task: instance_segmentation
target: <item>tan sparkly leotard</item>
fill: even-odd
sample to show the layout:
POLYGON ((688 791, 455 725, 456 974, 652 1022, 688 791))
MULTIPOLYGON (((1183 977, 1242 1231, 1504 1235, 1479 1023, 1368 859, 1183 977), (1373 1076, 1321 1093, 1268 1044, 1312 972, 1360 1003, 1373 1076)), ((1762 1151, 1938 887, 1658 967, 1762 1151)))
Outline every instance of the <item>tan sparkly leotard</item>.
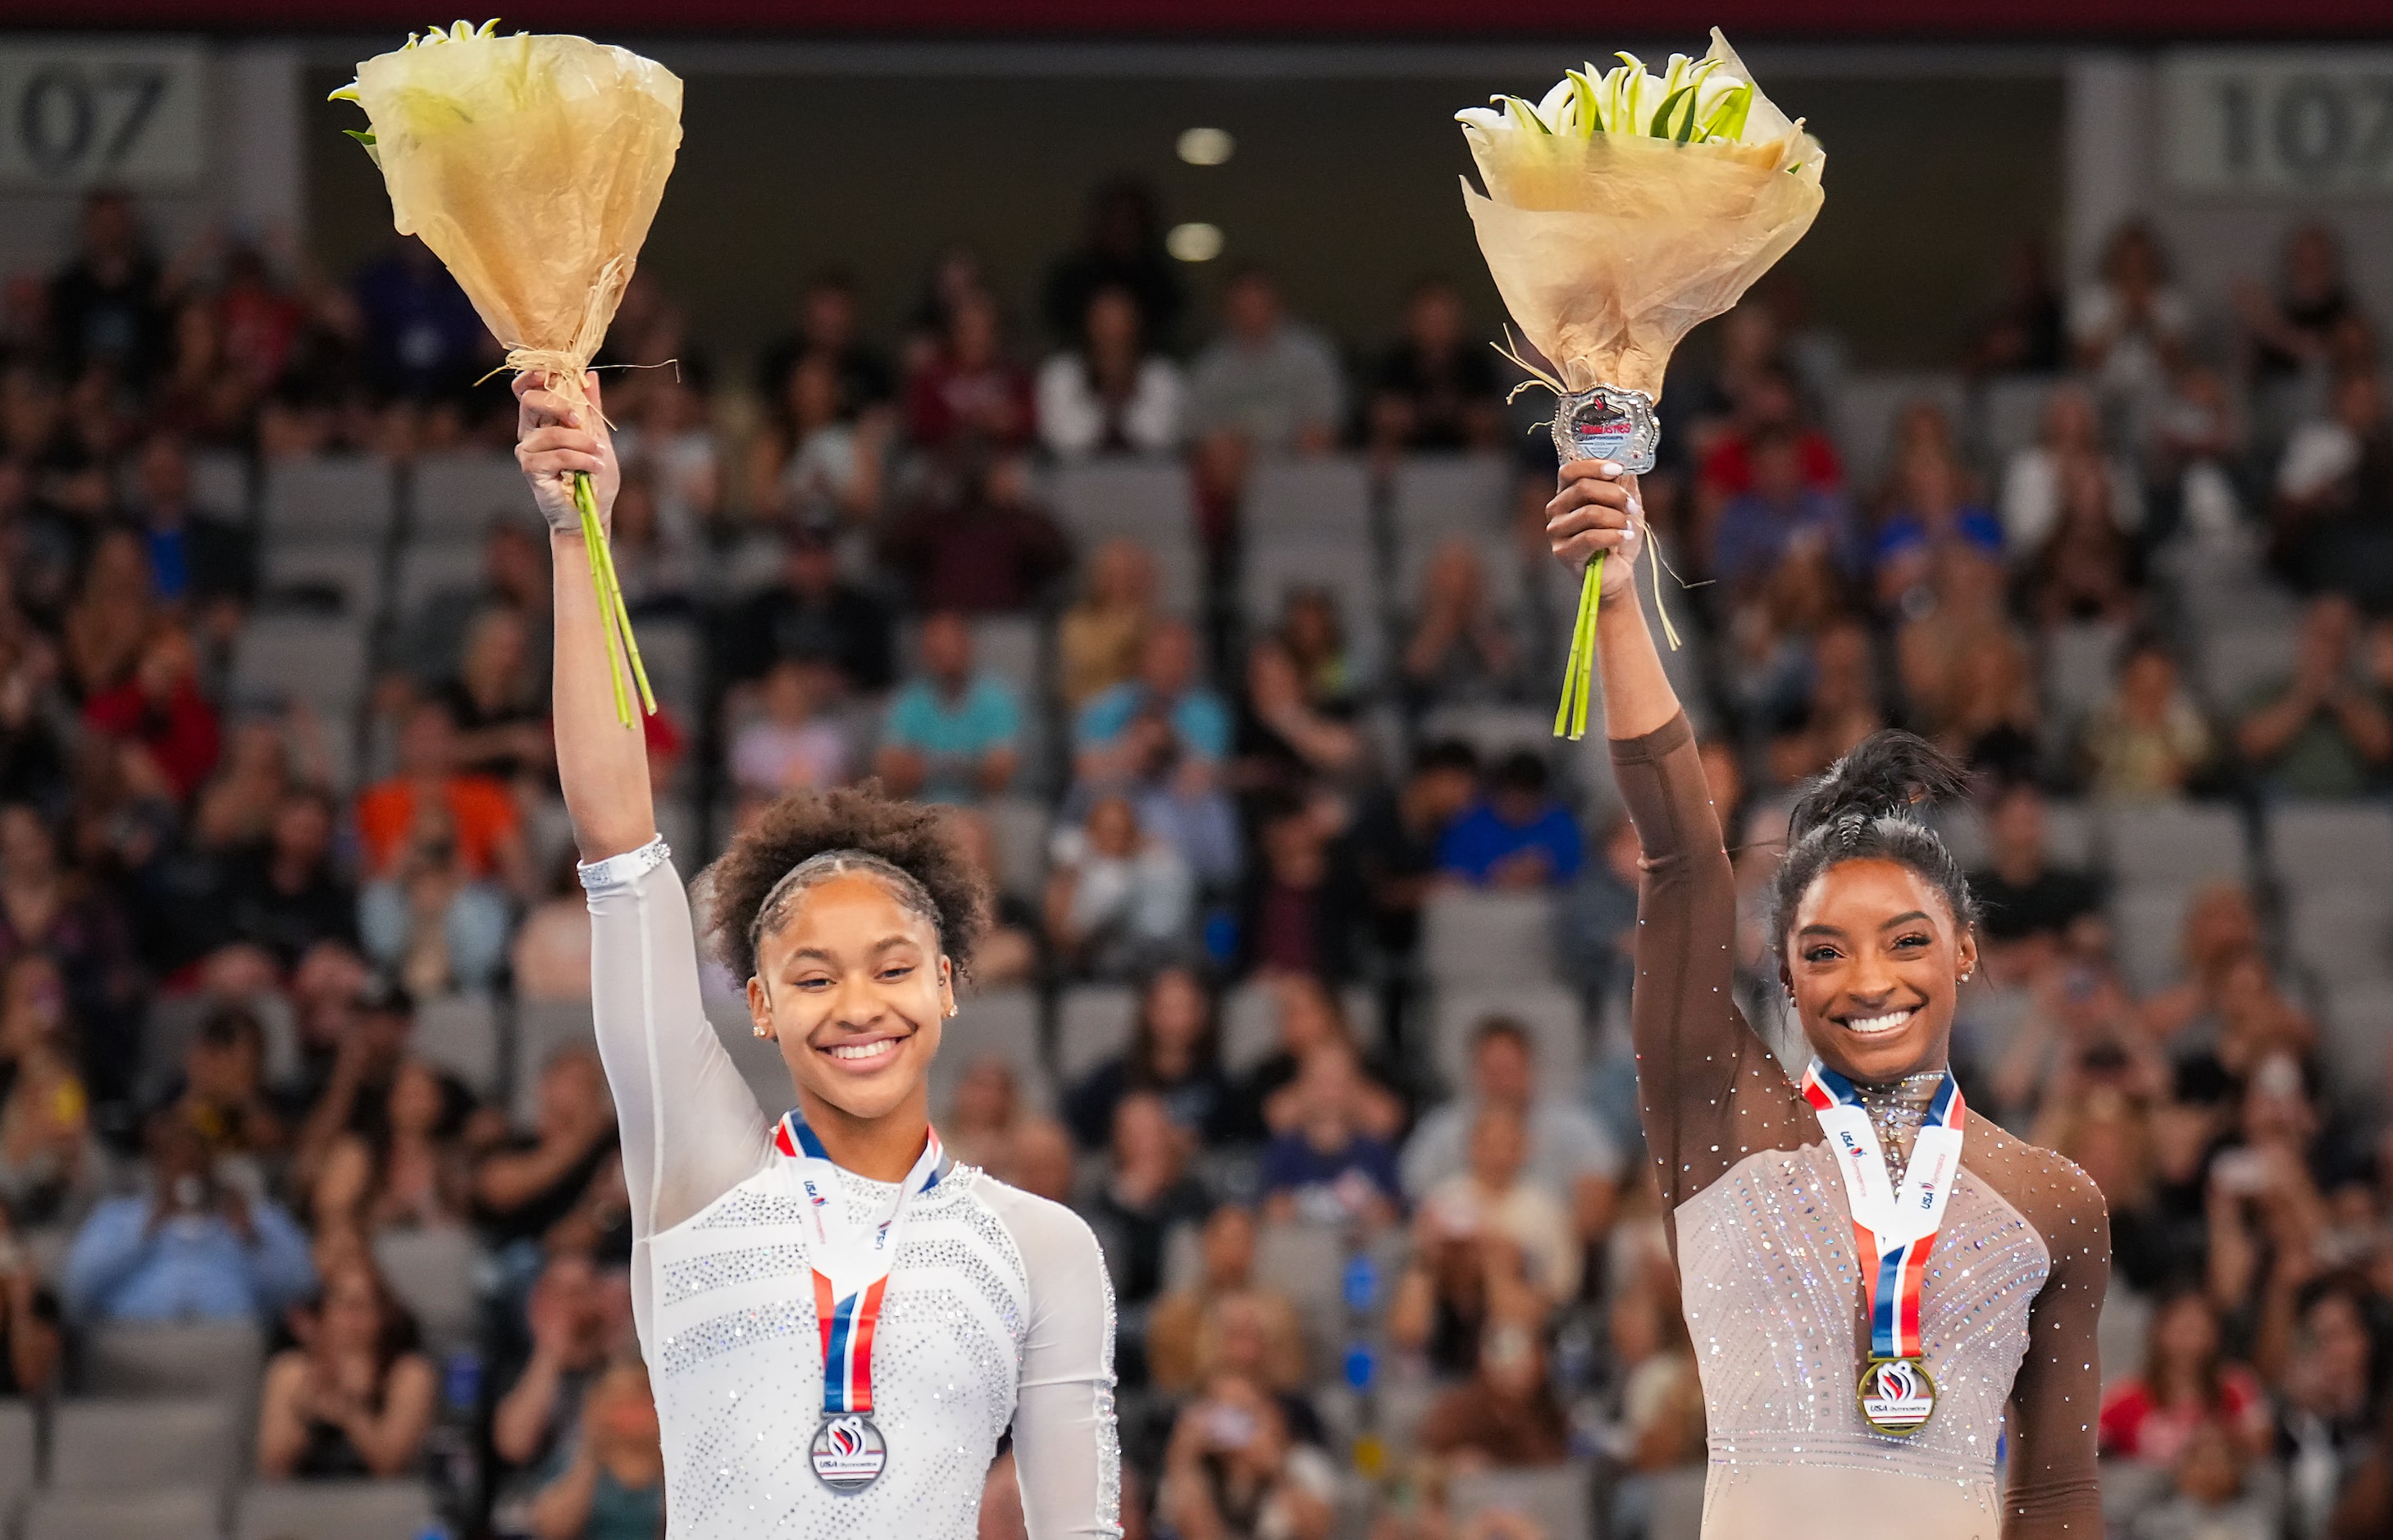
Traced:
MULTIPOLYGON (((2107 1214, 2095 1184, 2067 1159, 2019 1141, 1972 1111, 1967 1117, 1961 1169, 1928 1264, 1920 1314, 1926 1363, 1941 1395, 1929 1424, 1906 1439, 1874 1433, 1862 1420, 1854 1391, 1866 1332, 1857 1245, 1845 1189, 1814 1114, 1734 1004, 1732 984, 1737 896, 1690 725, 1682 715, 1648 736, 1611 743, 1618 782, 1644 853, 1632 1011, 1643 1127, 1665 1200, 1707 1407, 1710 1462, 1702 1533, 1706 1540, 1839 1540, 1876 1533, 1916 1540, 2099 1540, 2095 1430, 2100 1389, 2095 1329, 2110 1271, 2107 1214), (2007 1480, 1997 1487, 1997 1448, 2008 1429, 2007 1480)), ((1870 1093, 1871 1113, 1897 1174, 1925 1106, 1919 1087, 1870 1093)))

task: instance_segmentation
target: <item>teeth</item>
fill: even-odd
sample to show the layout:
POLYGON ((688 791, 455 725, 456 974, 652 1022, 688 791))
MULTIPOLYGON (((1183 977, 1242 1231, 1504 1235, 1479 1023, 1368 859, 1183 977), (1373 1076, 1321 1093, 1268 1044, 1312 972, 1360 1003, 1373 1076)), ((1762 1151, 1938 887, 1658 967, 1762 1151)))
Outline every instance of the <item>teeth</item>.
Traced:
POLYGON ((1893 1030, 1910 1018, 1914 1011, 1906 1010, 1883 1015, 1850 1020, 1845 1024, 1849 1031, 1863 1035, 1873 1035, 1893 1030))
POLYGON ((835 1045, 828 1051, 832 1057, 845 1061, 858 1061, 884 1056, 895 1050, 898 1039, 886 1038, 866 1043, 835 1045))

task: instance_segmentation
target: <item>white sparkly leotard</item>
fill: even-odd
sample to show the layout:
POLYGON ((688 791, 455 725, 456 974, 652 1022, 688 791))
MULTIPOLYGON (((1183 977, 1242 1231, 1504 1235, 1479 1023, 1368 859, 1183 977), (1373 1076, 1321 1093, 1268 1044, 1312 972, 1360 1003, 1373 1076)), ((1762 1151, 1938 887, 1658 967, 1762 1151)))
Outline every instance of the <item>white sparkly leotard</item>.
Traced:
MULTIPOLYGON (((1030 1540, 1118 1535, 1119 1466, 1113 1403, 1114 1302, 1092 1233, 1071 1211, 960 1165, 909 1204, 872 1351, 873 1418, 888 1444, 886 1473, 862 1493, 836 1494, 817 1481, 807 1453, 823 1411, 823 1370, 804 1213, 789 1158, 702 1011, 691 911, 661 841, 582 869, 593 918, 593 998, 600 1050, 617 1105, 634 1225, 633 1307, 662 1425, 670 1540, 974 1539, 982 1489, 1000 1438, 1011 1425, 1030 1540)), ((889 1214, 899 1188, 841 1172, 852 1213, 889 1214)))
MULTIPOLYGON (((1932 1419, 1906 1439, 1872 1431, 1857 1406, 1858 1346, 1868 1342, 1851 1207, 1815 1115, 1733 1002, 1736 884, 1691 729, 1683 715, 1648 736, 1610 745, 1643 855, 1632 1009, 1642 1120, 1666 1205, 1706 1405, 1710 1464, 1703 1524, 1704 1540, 1833 1540, 1878 1528, 1921 1540, 2100 1540, 2095 1433, 2100 1389, 2094 1329, 2109 1275, 2108 1227, 2099 1191, 2073 1165, 1969 1113, 1959 1172, 1929 1258, 1919 1305, 1924 1358, 1941 1395, 1932 1419), (2006 1483, 1997 1488, 1997 1448, 2008 1435, 2006 1483)), ((1933 1080, 1863 1095, 1890 1158, 1905 1157, 1933 1080)))

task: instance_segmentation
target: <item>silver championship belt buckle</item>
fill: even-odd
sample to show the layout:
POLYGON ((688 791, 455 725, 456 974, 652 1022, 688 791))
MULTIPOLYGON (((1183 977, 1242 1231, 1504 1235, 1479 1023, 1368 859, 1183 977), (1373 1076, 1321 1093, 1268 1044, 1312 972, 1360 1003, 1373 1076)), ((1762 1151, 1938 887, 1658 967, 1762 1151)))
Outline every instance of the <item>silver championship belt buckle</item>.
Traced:
POLYGON ((809 1460, 818 1480, 833 1492, 848 1495, 864 1491, 879 1480, 885 1469, 887 1455, 885 1442, 873 1421, 862 1413, 845 1413, 827 1416, 811 1441, 809 1460))
POLYGON ((1857 1401, 1863 1421, 1876 1432, 1897 1438, 1907 1438, 1926 1425, 1935 1412, 1938 1391, 1921 1359, 1906 1358, 1872 1358, 1863 1368, 1856 1390, 1857 1401))
POLYGON ((1615 462, 1628 474, 1641 475, 1654 469, 1660 430, 1652 398, 1641 391, 1599 385, 1588 390, 1562 397, 1550 423, 1551 437, 1563 461, 1593 459, 1615 462))

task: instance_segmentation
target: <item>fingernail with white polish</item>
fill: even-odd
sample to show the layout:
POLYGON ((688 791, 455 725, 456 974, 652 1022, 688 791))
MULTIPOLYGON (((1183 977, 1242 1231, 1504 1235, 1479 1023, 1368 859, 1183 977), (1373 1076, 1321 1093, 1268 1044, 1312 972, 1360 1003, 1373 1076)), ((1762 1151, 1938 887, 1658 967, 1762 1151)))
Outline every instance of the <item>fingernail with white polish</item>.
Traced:
POLYGON ((1622 467, 1616 463, 1608 460, 1602 463, 1600 468, 1602 474, 1608 478, 1615 478, 1622 474, 1622 467))
POLYGON ((1631 497, 1627 502, 1626 511, 1634 518, 1642 518, 1644 514, 1640 498, 1631 497))

